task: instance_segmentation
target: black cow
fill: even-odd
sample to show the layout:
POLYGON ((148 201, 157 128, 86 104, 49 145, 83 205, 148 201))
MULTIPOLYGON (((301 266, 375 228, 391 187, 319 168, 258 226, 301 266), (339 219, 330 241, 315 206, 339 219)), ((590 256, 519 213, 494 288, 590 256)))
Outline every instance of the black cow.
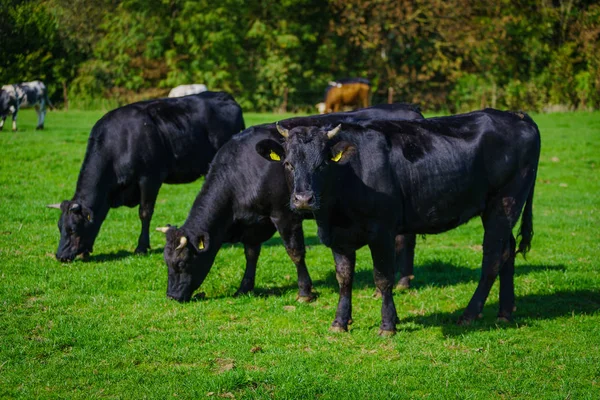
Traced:
MULTIPOLYGON (((246 263, 246 270, 237 294, 247 293, 254 289, 256 266, 262 243, 272 237, 275 232, 279 232, 289 255, 296 266, 298 274, 299 301, 309 301, 313 298, 311 280, 305 264, 305 252, 302 222, 303 216, 293 212, 288 205, 290 195, 282 164, 265 162, 254 150, 257 143, 265 139, 281 140, 274 123, 250 128, 227 143, 215 156, 202 188, 195 201, 186 221, 180 228, 170 227, 158 229, 166 233, 167 242, 164 251, 164 257, 168 267, 168 281, 167 296, 180 301, 189 301, 194 291, 199 288, 212 267, 217 252, 225 242, 233 243, 240 242, 244 244, 246 263)), ((401 104, 372 107, 352 112, 289 119, 285 123, 291 126, 301 124, 326 124, 364 120, 365 124, 374 119, 408 119, 423 118, 418 109, 401 104)))
POLYGON ((479 316, 495 278, 500 274, 500 307, 498 317, 502 320, 511 320, 514 304, 514 263, 516 243, 512 230, 524 208, 520 231, 521 239, 518 251, 524 254, 528 251, 532 237, 532 202, 540 149, 540 136, 536 124, 525 114, 488 109, 467 114, 418 121, 374 122, 366 126, 343 124, 333 127, 297 126, 291 129, 279 128, 286 139, 282 147, 278 141, 267 140, 257 143, 257 151, 266 159, 284 163, 292 190, 290 208, 314 212, 321 241, 333 250, 340 289, 340 297, 332 330, 346 330, 351 317, 351 295, 356 249, 369 245, 373 261, 375 282, 382 294, 382 319, 380 334, 393 334, 398 319, 392 296, 394 251, 394 237, 396 233, 434 234, 446 231, 466 222, 476 216, 481 216, 484 228, 482 275, 477 288, 459 322, 467 323, 479 316))
POLYGON ((35 107, 38 117, 38 123, 36 129, 43 129, 44 125, 46 110, 47 106, 52 108, 46 87, 42 81, 32 81, 19 84, 4 85, 0 91, 0 130, 2 130, 6 119, 10 113, 12 116, 12 130, 17 132, 17 116, 20 108, 31 107, 35 107))
POLYGON ((235 134, 245 129, 241 109, 230 94, 222 92, 205 92, 200 94, 177 98, 160 99, 134 103, 109 112, 96 123, 90 134, 86 153, 72 200, 49 206, 63 210, 58 225, 61 236, 56 256, 60 261, 71 261, 79 254, 86 256, 92 252, 94 241, 109 210, 123 205, 133 207, 139 204, 139 217, 143 226, 135 253, 145 253, 149 248, 149 226, 158 192, 163 183, 187 183, 195 180, 208 171, 209 164, 219 148, 235 134))

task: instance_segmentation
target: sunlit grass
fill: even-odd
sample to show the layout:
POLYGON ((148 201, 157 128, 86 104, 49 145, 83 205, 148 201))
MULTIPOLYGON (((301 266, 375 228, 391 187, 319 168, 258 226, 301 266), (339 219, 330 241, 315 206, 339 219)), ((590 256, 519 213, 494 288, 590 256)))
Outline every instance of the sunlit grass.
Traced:
MULTIPOLYGON (((516 276, 517 310, 514 324, 496 325, 497 284, 492 291, 481 320, 469 327, 456 327, 455 321, 475 289, 481 258, 482 227, 478 220, 447 233, 418 240, 414 289, 394 295, 401 321, 396 337, 379 339, 380 300, 374 299, 370 256, 365 248, 359 251, 353 303, 353 323, 348 334, 329 333, 337 301, 337 286, 330 250, 319 244, 314 223, 306 221, 307 261, 319 298, 312 304, 295 303, 297 288, 294 268, 277 236, 262 246, 254 296, 232 297, 244 273, 243 249, 238 245, 225 245, 202 289, 208 297, 203 301, 181 304, 166 299, 166 268, 162 259, 163 234, 151 232, 152 251, 146 256, 132 256, 140 227, 136 209, 112 209, 102 228, 91 261, 61 264, 53 258, 58 243, 57 212, 44 206, 72 197, 91 125, 101 116, 101 112, 50 112, 43 132, 35 131, 35 114, 28 110, 20 113, 20 132, 0 132, 0 398, 199 398, 212 397, 259 398, 533 398, 598 398, 600 394, 600 316, 599 215, 600 113, 533 115, 542 132, 542 153, 534 203, 534 241, 528 259, 517 258, 516 276)), ((163 185, 152 225, 182 224, 201 185, 201 180, 190 185, 163 185)), ((246 126, 282 119, 282 115, 248 114, 246 126)))

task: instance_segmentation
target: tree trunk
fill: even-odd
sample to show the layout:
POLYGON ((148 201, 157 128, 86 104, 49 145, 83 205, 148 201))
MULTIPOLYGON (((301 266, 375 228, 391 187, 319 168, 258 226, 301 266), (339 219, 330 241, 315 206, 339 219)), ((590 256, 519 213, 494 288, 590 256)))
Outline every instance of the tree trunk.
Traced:
POLYGON ((63 90, 64 111, 68 111, 68 94, 66 81, 64 81, 62 82, 63 90))

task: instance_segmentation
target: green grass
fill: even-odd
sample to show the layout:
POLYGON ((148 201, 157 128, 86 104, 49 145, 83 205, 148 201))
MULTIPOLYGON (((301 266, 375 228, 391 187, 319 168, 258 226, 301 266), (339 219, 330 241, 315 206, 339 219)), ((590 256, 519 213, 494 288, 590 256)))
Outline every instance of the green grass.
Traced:
MULTIPOLYGON (((20 132, 1 131, 0 135, 0 398, 207 398, 453 398, 543 398, 600 399, 600 319, 599 216, 600 113, 533 115, 542 132, 542 151, 534 204, 535 238, 528 259, 517 258, 516 276, 517 310, 514 323, 496 325, 497 284, 489 297, 482 320, 467 328, 454 325, 473 292, 480 273, 482 229, 478 220, 447 233, 418 240, 414 289, 394 295, 401 321, 398 334, 390 339, 377 337, 381 301, 371 298, 374 290, 370 257, 366 249, 359 250, 354 295, 353 324, 348 334, 329 333, 337 301, 337 285, 330 251, 318 243, 314 222, 305 223, 308 265, 319 297, 313 304, 296 304, 296 273, 277 236, 264 245, 258 267, 256 295, 232 298, 243 274, 243 248, 229 245, 222 249, 202 289, 208 298, 183 305, 165 298, 167 274, 162 258, 163 236, 158 231, 151 234, 153 249, 148 256, 132 256, 140 229, 136 209, 112 209, 102 228, 91 261, 62 264, 53 259, 58 242, 57 212, 44 207, 72 196, 91 126, 102 112, 49 112, 44 132, 35 131, 35 113, 28 111, 20 113, 20 132)), ((161 191, 152 226, 183 223, 202 181, 187 185, 165 185, 161 191)), ((282 118, 275 115, 247 114, 247 126, 282 118)))

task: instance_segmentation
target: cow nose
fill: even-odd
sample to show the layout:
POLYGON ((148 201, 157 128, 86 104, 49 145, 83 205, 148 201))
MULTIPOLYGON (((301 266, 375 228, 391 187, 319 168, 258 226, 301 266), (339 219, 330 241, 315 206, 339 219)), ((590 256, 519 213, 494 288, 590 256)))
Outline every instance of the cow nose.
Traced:
POLYGON ((300 193, 295 193, 294 195, 293 202, 295 207, 299 209, 309 209, 312 207, 310 206, 313 201, 314 197, 312 192, 302 192, 300 193))

